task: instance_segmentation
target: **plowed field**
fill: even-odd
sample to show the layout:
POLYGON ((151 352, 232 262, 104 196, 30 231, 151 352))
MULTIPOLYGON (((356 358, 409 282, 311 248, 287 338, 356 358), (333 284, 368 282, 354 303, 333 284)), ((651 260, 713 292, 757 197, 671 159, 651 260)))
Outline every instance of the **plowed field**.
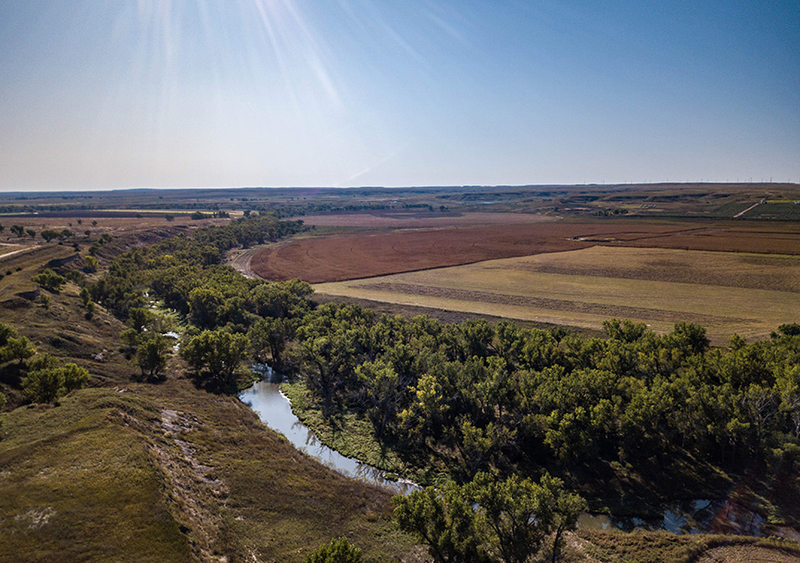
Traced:
POLYGON ((677 321, 686 321, 704 325, 715 343, 726 343, 733 333, 749 338, 765 338, 782 323, 800 322, 800 256, 627 248, 597 246, 581 250, 489 261, 468 265, 397 274, 369 279, 319 284, 314 289, 321 294, 454 311, 595 329, 600 329, 604 320, 614 317, 646 322, 656 331, 668 332, 677 321))
POLYGON ((399 227, 410 228, 433 227, 471 227, 479 225, 499 225, 545 223, 557 221, 558 217, 524 213, 506 213, 472 212, 461 213, 447 212, 440 213, 432 212, 418 212, 405 210, 387 211, 382 211, 308 215, 293 217, 293 220, 302 220, 307 225, 335 227, 380 228, 394 228, 399 227))
POLYGON ((800 228, 795 224, 688 223, 636 224, 627 222, 609 223, 558 223, 496 225, 467 228, 449 228, 394 232, 379 231, 297 240, 263 249, 252 256, 248 267, 258 276, 277 281, 298 278, 314 283, 355 279, 474 263, 482 261, 580 249, 597 245, 631 247, 721 251, 795 255, 800 254, 800 228))

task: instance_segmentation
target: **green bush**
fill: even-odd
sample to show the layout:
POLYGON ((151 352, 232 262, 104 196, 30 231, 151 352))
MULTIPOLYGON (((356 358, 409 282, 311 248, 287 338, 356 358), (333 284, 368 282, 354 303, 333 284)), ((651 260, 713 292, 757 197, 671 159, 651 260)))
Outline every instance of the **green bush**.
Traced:
POLYGON ((332 539, 329 544, 321 546, 306 557, 305 563, 360 563, 363 561, 362 554, 362 550, 354 546, 344 537, 332 539))
POLYGON ((47 290, 55 292, 59 291, 65 282, 65 278, 59 275, 50 269, 46 269, 45 271, 31 278, 32 281, 47 290))

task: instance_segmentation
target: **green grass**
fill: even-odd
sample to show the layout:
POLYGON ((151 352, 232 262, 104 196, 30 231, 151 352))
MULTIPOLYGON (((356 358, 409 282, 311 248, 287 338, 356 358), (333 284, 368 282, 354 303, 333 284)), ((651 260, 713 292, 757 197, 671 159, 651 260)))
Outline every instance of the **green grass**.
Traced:
POLYGON ((58 407, 24 405, 22 393, 8 382, 0 384, 10 401, 0 419, 0 561, 184 561, 225 556, 230 561, 251 560, 301 562, 307 553, 336 536, 345 535, 373 561, 396 561, 415 548, 412 540, 392 524, 389 493, 343 477, 301 453, 259 421, 255 414, 235 398, 198 391, 185 375, 186 367, 178 356, 171 357, 167 382, 159 385, 135 384, 131 378, 138 371, 120 352, 119 334, 126 326, 99 307, 93 318, 87 319, 75 285, 67 284, 46 309, 34 298, 19 295, 35 289, 29 278, 48 260, 63 255, 58 247, 39 254, 40 262, 26 258, 24 269, 0 280, 0 319, 31 339, 39 351, 52 353, 65 362, 75 362, 91 371, 90 388, 64 397, 58 407), (185 426, 173 434, 162 429, 162 413, 175 410, 185 426))
POLYGON ((163 481, 137 431, 125 427, 115 412, 123 408, 140 417, 154 417, 153 409, 140 401, 109 390, 91 389, 74 393, 63 399, 59 407, 22 407, 4 415, 0 448, 0 498, 4 499, 0 506, 0 561, 102 560, 107 561, 191 561, 191 548, 169 511, 163 493, 163 481))
POLYGON ((355 458, 388 472, 406 474, 408 469, 396 453, 383 447, 375 437, 373 427, 369 421, 351 413, 336 415, 326 420, 322 415, 322 411, 312 400, 310 394, 303 383, 285 383, 280 386, 282 391, 292 402, 292 410, 297 417, 316 434, 317 438, 325 445, 348 457, 355 458))

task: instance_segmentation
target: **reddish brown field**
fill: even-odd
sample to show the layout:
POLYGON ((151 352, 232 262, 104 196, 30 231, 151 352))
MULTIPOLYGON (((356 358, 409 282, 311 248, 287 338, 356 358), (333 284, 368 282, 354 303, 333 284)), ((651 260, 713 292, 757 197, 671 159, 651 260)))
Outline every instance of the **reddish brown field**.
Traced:
POLYGON ((784 254, 800 254, 800 228, 796 224, 684 223, 661 224, 605 223, 558 223, 502 225, 403 232, 371 232, 304 239, 266 248, 252 255, 249 267, 258 276, 272 280, 302 279, 311 283, 347 280, 473 263, 485 260, 516 257, 585 248, 601 243, 607 246, 621 246, 784 254))
POLYGON ((453 212, 436 212, 400 210, 381 210, 379 211, 342 213, 338 214, 322 214, 293 217, 292 220, 301 220, 307 225, 331 227, 384 228, 404 227, 409 228, 432 227, 468 227, 482 225, 500 225, 540 223, 557 221, 559 217, 527 213, 453 212))

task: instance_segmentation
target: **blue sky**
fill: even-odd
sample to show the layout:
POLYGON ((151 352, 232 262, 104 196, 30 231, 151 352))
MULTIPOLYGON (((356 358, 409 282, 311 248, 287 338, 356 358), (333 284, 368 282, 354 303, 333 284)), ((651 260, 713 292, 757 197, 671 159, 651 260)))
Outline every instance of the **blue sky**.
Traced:
POLYGON ((0 190, 71 190, 134 187, 431 185, 753 180, 800 181, 800 1, 696 1, 326 0, 0 0, 0 190))

